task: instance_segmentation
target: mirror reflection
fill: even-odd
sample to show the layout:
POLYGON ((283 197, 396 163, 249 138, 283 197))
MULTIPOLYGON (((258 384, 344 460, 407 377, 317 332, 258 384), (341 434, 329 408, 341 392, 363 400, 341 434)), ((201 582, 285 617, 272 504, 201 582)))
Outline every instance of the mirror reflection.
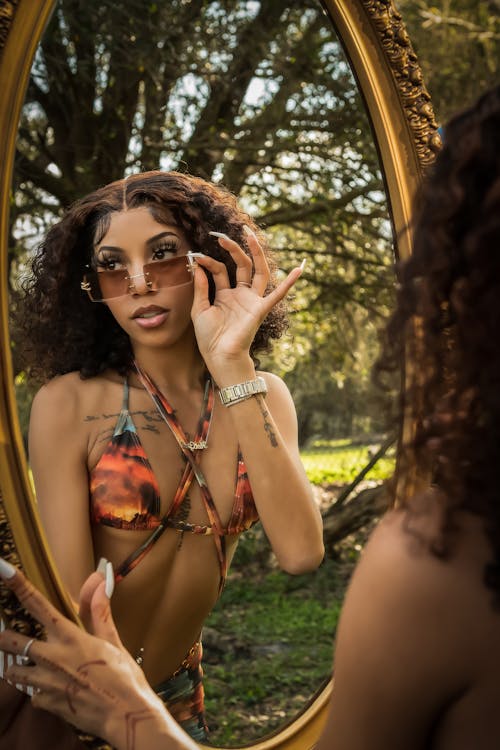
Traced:
MULTIPOLYGON (((343 589, 363 538, 358 529, 379 512, 378 474, 358 477, 366 463, 388 448, 379 404, 367 375, 377 351, 375 327, 391 302, 391 231, 376 149, 354 79, 326 14, 318 2, 204 2, 153 4, 131 1, 118 8, 109 3, 58 3, 36 56, 20 126, 13 191, 10 262, 14 313, 12 331, 21 419, 26 429, 31 395, 46 380, 61 375, 42 390, 33 410, 30 456, 40 510, 59 569, 76 602, 81 581, 103 555, 118 567, 157 529, 187 471, 194 478, 153 549, 117 584, 112 603, 123 637, 155 686, 182 666, 193 683, 194 735, 202 740, 198 662, 200 626, 214 605, 243 527, 231 578, 207 625, 204 643, 212 741, 251 741, 255 734, 237 734, 247 715, 262 735, 293 715, 330 673, 331 635, 343 589), (197 259, 201 287, 209 280, 209 295, 238 295, 238 322, 246 299, 263 306, 264 283, 251 273, 242 250, 253 255, 256 272, 268 243, 277 261, 276 285, 306 257, 307 263, 289 302, 290 328, 268 353, 262 350, 269 334, 260 336, 260 364, 269 393, 224 408, 214 387, 211 435, 202 434, 211 410, 204 401, 205 365, 218 387, 256 380, 257 373, 240 341, 236 368, 192 328, 188 314, 193 300, 192 276, 172 285, 172 266, 158 267, 168 259, 200 251, 213 260, 197 259), (39 294, 21 306, 21 282, 42 238, 73 201, 122 176, 130 176, 114 193, 100 193, 51 233, 39 265, 39 294), (207 185, 178 176, 187 199, 163 191, 152 209, 152 192, 135 175, 158 167, 210 180, 235 194, 242 212, 207 185), (300 687, 283 667, 290 659, 288 613, 276 607, 279 600, 292 609, 295 594, 308 605, 295 639, 302 643, 300 687), (234 718, 218 723, 217 700, 228 700, 220 685, 234 686, 247 680, 234 718), (320 562, 316 508, 324 514, 328 559, 313 576, 284 577, 279 566, 297 575, 320 562), (195 533, 212 528, 211 505, 196 483, 198 467, 205 473, 224 534, 195 533), (166 327, 175 297, 184 317, 171 341, 149 341, 166 327), (116 297, 99 277, 123 270, 128 289, 116 297), (242 486, 242 522, 231 527, 236 475, 242 486), (148 474, 124 478, 113 463, 117 456, 148 474), (236 654, 254 662, 261 651, 260 679, 237 665, 236 654), (212 282, 220 271, 214 260, 227 264, 234 289, 212 282), (79 284, 90 284, 94 272, 101 299, 94 302, 79 284), (205 454, 178 444, 177 424, 182 426, 181 443, 208 443, 205 454), (120 483, 121 512, 109 498, 110 482, 120 483), (286 391, 278 377, 289 387, 298 413, 297 431, 286 391), (358 455, 351 467, 342 452, 354 442, 358 455), (315 489, 311 500, 296 444, 315 489), (128 514, 130 485, 143 488, 128 514), (249 496, 253 497, 263 526, 250 526, 256 517, 249 496), (140 297, 150 299, 130 311, 124 307, 140 297), (276 701, 288 689, 298 701, 276 701), (209 232, 227 233, 235 246, 209 232), (235 635, 229 621, 245 623, 235 635), (275 636, 259 626, 270 620, 275 636), (244 232, 249 224, 260 242, 244 232), (130 367, 133 354, 141 370, 130 367), (170 405, 177 422, 169 423, 170 405)), ((282 311, 275 307, 260 331, 282 332, 282 311)), ((246 318, 246 340, 254 331, 246 318)))

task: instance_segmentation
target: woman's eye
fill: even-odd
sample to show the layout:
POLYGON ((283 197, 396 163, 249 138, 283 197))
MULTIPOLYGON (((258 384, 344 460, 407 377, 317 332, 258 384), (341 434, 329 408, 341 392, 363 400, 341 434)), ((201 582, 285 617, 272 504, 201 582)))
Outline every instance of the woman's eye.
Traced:
POLYGON ((95 260, 97 270, 106 271, 116 270, 122 265, 117 258, 103 256, 98 258, 95 260))
POLYGON ((174 242, 167 242, 157 246, 153 251, 152 256, 152 260, 162 260, 173 255, 177 254, 177 244, 174 242))

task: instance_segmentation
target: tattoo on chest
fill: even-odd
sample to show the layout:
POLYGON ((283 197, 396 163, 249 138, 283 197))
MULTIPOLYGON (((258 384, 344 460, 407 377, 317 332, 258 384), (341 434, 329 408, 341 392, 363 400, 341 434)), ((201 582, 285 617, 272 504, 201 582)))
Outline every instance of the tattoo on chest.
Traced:
MULTIPOLYGON (((160 434, 159 425, 163 422, 160 414, 155 410, 138 410, 136 411, 130 411, 129 413, 138 431, 160 434)), ((100 414, 86 415, 84 418, 84 423, 96 423, 100 422, 107 423, 98 431, 96 441, 99 443, 110 439, 113 434, 120 412, 108 413, 104 412, 100 414)))

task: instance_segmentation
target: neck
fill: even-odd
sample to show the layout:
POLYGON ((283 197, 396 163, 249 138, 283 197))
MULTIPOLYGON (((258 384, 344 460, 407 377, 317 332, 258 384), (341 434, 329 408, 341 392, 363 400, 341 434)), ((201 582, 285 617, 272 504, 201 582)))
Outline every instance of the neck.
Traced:
POLYGON ((178 390, 195 390, 203 387, 206 377, 206 366, 196 346, 185 347, 173 347, 167 350, 139 348, 133 351, 135 359, 139 365, 151 378, 160 390, 167 388, 178 390))

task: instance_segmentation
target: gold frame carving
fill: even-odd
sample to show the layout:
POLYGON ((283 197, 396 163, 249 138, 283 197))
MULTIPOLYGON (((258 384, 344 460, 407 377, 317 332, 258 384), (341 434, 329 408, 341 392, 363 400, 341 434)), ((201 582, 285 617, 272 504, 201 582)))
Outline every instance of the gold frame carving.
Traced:
MULTIPOLYGON (((34 510, 34 499, 29 481, 17 415, 9 341, 6 265, 10 189, 17 126, 33 57, 39 40, 57 0, 0 0, 0 89, 2 93, 0 112, 0 162, 3 166, 0 182, 0 279, 1 299, 0 317, 1 335, 0 356, 0 554, 14 564, 21 566, 30 578, 63 613, 75 620, 75 616, 45 544, 34 510)), ((323 0, 323 5, 338 33, 352 66, 365 101, 380 154, 400 257, 407 257, 411 250, 409 234, 404 231, 409 222, 413 195, 425 168, 431 163, 440 144, 429 95, 424 86, 420 69, 401 17, 391 0, 323 0)), ((312 750, 326 719, 327 707, 332 685, 330 680, 298 717, 278 732, 251 746, 252 750, 312 750)), ((5 589, 0 588, 0 609, 25 632, 32 632, 34 626, 29 617, 17 607, 5 589)))

